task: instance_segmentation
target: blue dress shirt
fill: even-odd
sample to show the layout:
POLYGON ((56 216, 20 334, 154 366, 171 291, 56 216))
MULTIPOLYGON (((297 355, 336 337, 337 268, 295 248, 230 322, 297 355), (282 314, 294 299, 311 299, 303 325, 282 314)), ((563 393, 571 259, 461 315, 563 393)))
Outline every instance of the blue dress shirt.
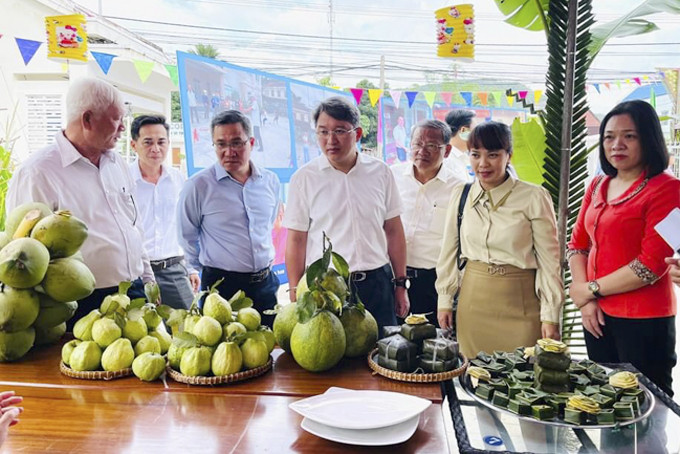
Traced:
POLYGON ((250 161, 252 173, 244 185, 233 179, 218 162, 192 176, 186 183, 180 194, 178 209, 178 221, 180 232, 180 244, 184 251, 187 263, 196 269, 204 265, 230 271, 251 273, 270 266, 275 256, 275 252, 272 240, 272 228, 277 215, 280 197, 280 183, 277 176, 271 171, 257 167, 250 161))

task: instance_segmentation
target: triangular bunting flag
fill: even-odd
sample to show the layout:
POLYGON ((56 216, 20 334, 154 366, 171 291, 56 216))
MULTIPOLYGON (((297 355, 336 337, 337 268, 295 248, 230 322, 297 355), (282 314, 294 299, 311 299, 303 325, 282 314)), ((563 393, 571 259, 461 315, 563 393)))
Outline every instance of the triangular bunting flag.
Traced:
POLYGON ((656 96, 653 87, 650 87, 650 105, 655 108, 656 108, 656 96))
POLYGON ((414 91, 406 91, 405 94, 407 98, 408 102, 409 108, 412 107, 413 104, 418 94, 418 92, 414 91))
POLYGON ((593 86, 596 90, 598 93, 599 95, 600 91, 600 88, 598 83, 594 83, 593 86))
POLYGON ((175 86, 178 86, 178 70, 177 66, 168 64, 166 64, 165 67, 168 73, 171 80, 175 86))
POLYGON ((436 92, 430 91, 424 91, 423 94, 429 107, 432 108, 436 94, 436 92))
POLYGON ((543 90, 535 90, 534 93, 534 105, 537 106, 543 94, 543 90))
POLYGON ((102 71, 105 75, 109 72, 113 59, 116 55, 105 53, 90 51, 91 55, 92 55, 102 71))
POLYGON ((528 91, 518 91, 519 99, 524 100, 526 97, 528 93, 528 91))
POLYGON ((37 41, 18 38, 15 38, 18 47, 24 62, 26 66, 31 60, 42 43, 43 42, 37 41))
POLYGON ((496 91, 492 92, 494 99, 495 106, 496 106, 500 107, 502 103, 502 99, 503 93, 502 91, 496 91))
POLYGON ((621 81, 618 81, 617 79, 616 83, 619 90, 621 89, 621 81))
POLYGON ((641 86, 641 81, 640 77, 635 77, 633 80, 639 85, 641 86))
POLYGON ((356 104, 359 105, 364 92, 364 89, 360 88, 350 88, 350 92, 353 94, 356 104))
POLYGON ((389 92, 392 99, 397 109, 399 108, 400 100, 402 95, 402 91, 398 90, 390 90, 389 92))
POLYGON ((488 93, 486 92, 478 92, 477 95, 480 101, 481 105, 486 106, 488 105, 488 93))
MULTIPOLYGON (((642 79, 646 81, 649 80, 649 76, 647 75, 643 75, 642 79)), ((1 34, 0 36, 1 38, 1 34)))
POLYGON ((462 92, 461 90, 460 94, 464 100, 467 106, 472 106, 472 92, 467 92, 469 91, 462 92))
POLYGON ((512 107, 514 103, 514 97, 512 96, 506 96, 506 99, 509 107, 512 107))
POLYGON ((147 61, 141 60, 133 60, 134 66, 142 83, 145 83, 151 74, 154 66, 154 62, 147 61))
POLYGON ((609 90, 610 90, 610 83, 606 82, 608 83, 605 83, 605 87, 609 90))
POLYGON ((336 89, 334 90, 339 90, 343 89, 339 86, 333 86, 330 88, 336 89))
POLYGON ((625 79, 625 81, 627 85, 631 85, 631 80, 629 79, 625 79))
POLYGON ((371 106, 375 106, 375 105, 380 98, 383 92, 383 90, 379 89, 368 89, 369 101, 370 99, 371 106))
POLYGON ((440 94, 442 98, 448 107, 451 103, 451 101, 453 93, 451 92, 441 92, 440 94))

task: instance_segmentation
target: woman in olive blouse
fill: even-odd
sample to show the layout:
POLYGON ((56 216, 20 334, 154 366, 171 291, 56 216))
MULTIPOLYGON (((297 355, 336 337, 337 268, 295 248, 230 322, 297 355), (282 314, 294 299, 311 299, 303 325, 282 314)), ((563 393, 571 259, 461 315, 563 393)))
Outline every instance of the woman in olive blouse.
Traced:
POLYGON ((467 357, 474 357, 481 351, 491 352, 495 350, 508 351, 520 346, 531 346, 541 337, 559 338, 559 320, 563 299, 555 216, 551 197, 542 187, 515 179, 506 171, 512 154, 511 133, 507 125, 496 122, 487 122, 476 126, 468 141, 471 164, 476 176, 465 204, 460 233, 457 225, 458 206, 463 186, 454 188, 449 206, 442 247, 437 266, 438 318, 441 328, 452 327, 452 305, 454 296, 459 291, 459 303, 456 318, 456 328, 461 350, 467 357), (456 262, 460 234, 461 260, 468 260, 465 269, 460 271, 456 262))

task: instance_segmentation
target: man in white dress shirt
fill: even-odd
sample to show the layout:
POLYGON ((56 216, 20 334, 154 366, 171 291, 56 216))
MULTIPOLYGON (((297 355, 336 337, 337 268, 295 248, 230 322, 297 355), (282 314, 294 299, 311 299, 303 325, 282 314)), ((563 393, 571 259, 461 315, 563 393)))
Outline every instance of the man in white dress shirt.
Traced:
POLYGON ((144 246, 161 292, 162 303, 178 309, 188 309, 193 299, 193 294, 198 291, 200 284, 198 271, 186 268, 184 258, 178 241, 177 206, 179 195, 185 179, 178 170, 165 164, 169 145, 168 135, 169 126, 163 116, 141 115, 135 118, 131 126, 131 145, 137 154, 137 159, 129 166, 136 185, 136 198, 140 221, 145 234, 144 246))
POLYGON ((96 288, 92 295, 79 301, 78 309, 68 325, 69 330, 75 321, 99 306, 105 296, 117 292, 120 281, 134 281, 128 293, 131 298, 144 297, 143 282, 154 282, 153 272, 143 247, 143 236, 134 199, 134 183, 125 160, 113 150, 124 129, 123 119, 125 111, 121 94, 115 87, 99 79, 85 78, 72 83, 66 98, 67 128, 57 133, 54 143, 32 154, 15 172, 10 182, 6 201, 7 213, 20 204, 32 201, 42 202, 54 210, 68 210, 88 225, 88 237, 81 249, 84 261, 96 278, 96 288))
POLYGON ((342 97, 332 97, 321 102, 313 114, 318 140, 324 155, 312 160, 293 175, 290 183, 288 204, 284 216, 284 225, 288 230, 285 261, 291 288, 290 294, 292 302, 296 300, 295 288, 306 267, 322 256, 324 231, 332 242, 334 251, 346 258, 351 272, 350 281, 352 295, 358 295, 375 318, 379 327, 396 324, 396 315, 403 317, 408 313, 409 305, 406 289, 406 248, 402 223, 400 218, 401 202, 393 176, 385 163, 358 151, 356 143, 363 137, 358 108, 342 97))
POLYGON ((458 178, 468 182, 473 181, 473 176, 468 156, 467 140, 473 127, 473 121, 475 114, 473 111, 462 109, 451 110, 446 116, 445 121, 451 129, 451 138, 450 143, 452 147, 450 153, 444 162, 454 173, 458 178))
POLYGON ((443 163, 451 150, 451 131, 447 124, 438 120, 423 120, 413 128, 410 157, 410 161, 391 167, 400 192, 404 209, 402 215, 406 239, 407 253, 407 273, 410 283, 408 291, 412 313, 427 313, 429 321, 437 326, 437 292, 434 285, 436 280, 436 266, 441 246, 444 227, 451 191, 454 185, 466 183, 443 163))

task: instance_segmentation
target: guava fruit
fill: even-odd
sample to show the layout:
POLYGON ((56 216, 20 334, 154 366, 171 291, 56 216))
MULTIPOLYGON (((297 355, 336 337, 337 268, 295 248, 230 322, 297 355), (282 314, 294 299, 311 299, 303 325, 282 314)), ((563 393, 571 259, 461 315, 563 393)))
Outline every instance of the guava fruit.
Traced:
POLYGON ((238 311, 236 321, 244 325, 248 331, 255 331, 260 326, 261 322, 261 315, 256 309, 251 307, 246 307, 248 308, 243 308, 238 311))
POLYGON ((290 341, 291 349, 294 358, 299 365, 308 371, 319 372, 332 368, 339 362, 345 353, 346 343, 345 333, 341 321, 332 313, 325 310, 318 313, 305 323, 298 323, 293 330, 290 341))
POLYGON ((60 302, 77 301, 90 295, 94 290, 96 285, 94 276, 86 265, 80 261, 73 258, 63 258, 54 260, 50 262, 43 280, 42 285, 44 292, 52 298, 60 302))
POLYGON ((166 362, 163 356, 149 352, 144 352, 133 360, 132 367, 133 372, 140 380, 147 381, 152 381, 156 380, 161 376, 165 369, 166 362))
POLYGON ((246 327, 242 324, 238 322, 232 322, 223 326, 223 340, 228 340, 234 336, 241 335, 245 334, 247 331, 246 327))
POLYGON ((91 371, 100 369, 102 352, 99 346, 93 341, 83 341, 74 348, 69 358, 69 364, 72 369, 78 371, 91 371))
POLYGON ((33 325, 37 328, 46 328, 53 327, 69 320, 70 320, 77 309, 78 303, 74 301, 65 303, 58 302, 44 294, 38 294, 40 309, 37 317, 33 325))
POLYGON ((167 355, 170 366, 175 370, 180 371, 180 365, 182 356, 186 350, 191 347, 180 347, 175 343, 173 342, 168 349, 167 355))
POLYGON ((170 334, 162 327, 157 328, 149 331, 149 335, 157 339, 158 339, 161 349, 160 353, 163 355, 167 353, 172 342, 172 338, 170 334))
POLYGON ((162 320, 161 316, 153 309, 148 307, 144 307, 143 311, 143 318, 149 330, 150 329, 157 328, 160 324, 162 320))
POLYGON ((0 250, 0 281, 9 286, 19 289, 31 288, 39 284, 45 276, 49 265, 50 257, 47 248, 38 241, 30 238, 20 238, 12 241, 0 250))
POLYGON ((202 347, 192 347, 186 350, 182 355, 180 363, 180 371, 183 375, 192 376, 205 376, 211 371, 211 362, 212 354, 209 348, 201 346, 202 347))
POLYGON ((344 309, 341 315, 340 320, 344 328, 346 340, 346 344, 345 357, 354 357, 365 356, 374 348, 378 338, 378 325, 371 313, 366 309, 362 315, 360 310, 353 306, 344 309))
POLYGON ((88 229, 84 222, 74 216, 73 217, 69 211, 61 210, 44 217, 32 228, 31 237, 43 243, 49 251, 51 259, 67 257, 73 255, 82 246, 88 235, 88 229))
POLYGON ((82 341, 78 339, 74 339, 64 344, 61 351, 61 356, 63 364, 69 365, 69 361, 71 354, 75 347, 81 343, 82 341))
POLYGON ((117 312, 123 314, 124 314, 131 301, 129 297, 125 294, 115 293, 116 294, 107 295, 103 300, 101 304, 99 309, 101 313, 105 316, 110 315, 117 312))
POLYGON ((133 361, 135 357, 135 353, 130 340, 126 338, 119 338, 110 344, 104 351, 102 355, 101 362, 102 368, 106 371, 117 371, 131 367, 133 361))
POLYGON ((243 366, 247 369, 251 369, 265 365, 269 358, 269 353, 265 340, 258 340, 254 338, 247 338, 240 347, 243 358, 243 366))
POLYGON ((273 332, 279 347, 288 352, 290 352, 290 337, 295 326, 298 322, 298 318, 296 312, 297 303, 292 303, 280 308, 274 320, 273 327, 273 332))
POLYGON ((331 268, 322 274, 321 283, 321 287, 325 290, 333 292, 343 303, 347 299, 349 292, 347 284, 344 278, 334 269, 331 268))
POLYGON ((32 326, 21 331, 11 332, 0 331, 0 362, 8 362, 17 360, 24 356, 31 348, 34 344, 35 338, 35 330, 32 326))
POLYGON ((205 299, 203 310, 203 316, 209 316, 215 319, 222 325, 232 321, 232 311, 231 306, 227 300, 223 298, 217 293, 210 293, 205 299))
POLYGON ((29 202, 15 207, 8 215, 5 225, 5 231, 9 238, 13 237, 18 227, 28 212, 37 209, 39 212, 39 219, 52 214, 52 210, 45 204, 38 202, 29 202))
POLYGON ((240 371, 243 363, 243 359, 241 350, 237 344, 233 342, 222 342, 217 347, 212 357, 211 370, 215 376, 219 376, 228 375, 240 371))
POLYGON ((202 316, 193 327, 191 333, 194 334, 201 344, 207 346, 213 346, 219 343, 223 334, 222 327, 216 319, 208 316, 202 316))
POLYGON ((76 338, 84 341, 88 341, 92 340, 92 327, 95 321, 99 320, 103 316, 96 308, 89 313, 80 319, 75 322, 73 329, 73 334, 76 338))
POLYGON ((0 249, 4 248, 12 239, 6 232, 2 231, 1 233, 0 231, 0 249))
POLYGON ((183 327, 183 331, 190 332, 188 333, 193 333, 193 329, 196 323, 200 320, 201 316, 199 315, 194 314, 190 314, 185 317, 183 327))
POLYGON ((96 342, 99 347, 103 349, 109 346, 114 341, 118 339, 122 336, 122 331, 115 321, 109 318, 102 318, 95 321, 92 326, 92 339, 96 342))
POLYGON ((64 322, 55 326, 45 328, 35 327, 35 340, 34 342, 35 346, 41 346, 55 343, 60 340, 66 331, 66 322, 64 322))
POLYGON ((0 330, 11 332, 20 331, 26 329, 34 323, 39 314, 40 308, 39 298, 37 293, 31 289, 16 289, 5 285, 0 292, 0 330))
POLYGON ((266 327, 262 327, 257 331, 261 333, 262 333, 263 336, 269 352, 270 353, 273 351, 276 341, 273 331, 270 328, 266 327))
POLYGON ((135 357, 147 352, 160 354, 161 348, 159 340, 152 336, 149 335, 145 336, 137 342, 134 348, 135 357))
POLYGON ((148 331, 146 323, 141 317, 134 320, 128 319, 126 321, 122 332, 122 336, 130 340, 133 345, 134 345, 141 339, 148 334, 148 331))

